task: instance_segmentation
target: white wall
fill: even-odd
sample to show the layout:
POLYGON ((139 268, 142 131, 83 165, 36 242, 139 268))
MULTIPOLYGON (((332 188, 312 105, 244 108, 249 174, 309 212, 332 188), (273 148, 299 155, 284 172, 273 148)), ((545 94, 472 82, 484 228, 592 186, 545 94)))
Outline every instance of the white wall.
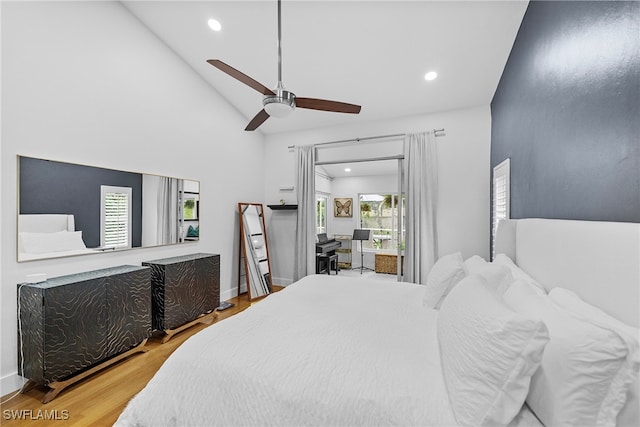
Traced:
POLYGON ((332 180, 324 169, 320 166, 316 166, 315 173, 315 184, 316 192, 322 192, 328 194, 332 193, 332 180))
POLYGON ((169 49, 144 27, 119 2, 2 2, 2 58, 1 233, 1 334, 0 393, 5 394, 19 387, 16 374, 16 286, 27 274, 43 272, 50 277, 125 264, 139 265, 142 261, 197 252, 219 253, 221 257, 221 287, 223 300, 235 291, 237 264, 237 201, 263 201, 264 146, 261 134, 243 132, 247 121, 169 49), (199 180, 201 185, 201 240, 197 243, 23 263, 16 263, 17 154, 110 168, 199 180))
MULTIPOLYGON (((491 123, 489 105, 477 107, 368 123, 324 129, 268 135, 266 139, 265 166, 265 199, 269 203, 279 200, 279 185, 283 182, 295 182, 295 155, 287 146, 313 144, 346 139, 400 133, 408 133, 445 128, 446 136, 438 138, 439 197, 438 218, 438 242, 440 255, 460 251, 466 257, 476 254, 488 258, 489 248, 489 179, 490 131, 491 123)), ((279 216, 267 214, 267 226, 274 279, 279 277, 282 282, 291 281, 293 274, 293 259, 295 239, 295 215, 279 216)), ((331 184, 335 190, 335 181, 331 184)))

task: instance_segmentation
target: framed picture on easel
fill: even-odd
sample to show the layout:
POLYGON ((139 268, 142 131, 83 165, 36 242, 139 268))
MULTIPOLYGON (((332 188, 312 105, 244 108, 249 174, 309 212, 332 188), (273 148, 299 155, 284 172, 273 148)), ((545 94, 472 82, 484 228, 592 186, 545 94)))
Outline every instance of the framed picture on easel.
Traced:
POLYGON ((353 198, 334 198, 334 217, 353 217, 353 198))

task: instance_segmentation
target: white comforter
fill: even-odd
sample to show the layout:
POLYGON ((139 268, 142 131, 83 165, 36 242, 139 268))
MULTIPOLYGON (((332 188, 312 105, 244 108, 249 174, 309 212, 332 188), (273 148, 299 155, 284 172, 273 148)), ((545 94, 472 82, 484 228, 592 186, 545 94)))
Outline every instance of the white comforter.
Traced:
POLYGON ((145 388, 129 404, 117 422, 116 426, 296 425, 366 426, 381 425, 426 425, 449 426, 456 424, 448 399, 441 371, 436 329, 437 312, 422 307, 424 287, 405 283, 385 283, 332 276, 309 276, 247 309, 196 334, 175 351, 145 388))

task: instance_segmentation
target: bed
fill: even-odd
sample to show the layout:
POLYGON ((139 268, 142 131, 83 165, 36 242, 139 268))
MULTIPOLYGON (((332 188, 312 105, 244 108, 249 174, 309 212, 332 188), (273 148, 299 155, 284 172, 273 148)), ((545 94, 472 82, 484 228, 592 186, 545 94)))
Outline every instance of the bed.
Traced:
POLYGON ((57 257, 94 253, 94 250, 86 248, 82 235, 82 231, 76 231, 74 214, 20 214, 19 219, 18 248, 18 261, 26 261, 57 257))
POLYGON ((194 335, 173 353, 145 388, 133 398, 117 421, 116 426, 207 425, 413 425, 490 425, 531 426, 564 424, 585 425, 638 425, 638 289, 640 285, 640 224, 630 224, 530 219, 501 222, 496 243, 501 256, 490 264, 476 256, 462 261, 460 253, 443 256, 433 268, 426 286, 406 283, 385 283, 325 275, 310 275, 247 309, 194 335), (588 377, 605 379, 582 385, 583 372, 559 372, 569 389, 569 398, 548 378, 565 343, 553 321, 527 312, 538 304, 551 309, 566 303, 560 314, 587 331, 589 339, 616 341, 602 363, 589 363, 588 377), (557 288, 557 300, 551 301, 552 288, 557 288), (600 398, 600 407, 592 403, 600 398))

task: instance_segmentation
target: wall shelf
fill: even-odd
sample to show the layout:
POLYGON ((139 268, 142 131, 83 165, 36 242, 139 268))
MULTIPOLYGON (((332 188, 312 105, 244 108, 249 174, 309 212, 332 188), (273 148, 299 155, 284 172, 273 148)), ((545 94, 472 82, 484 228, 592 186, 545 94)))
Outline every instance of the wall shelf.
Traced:
POLYGON ((297 210, 298 206, 299 205, 288 205, 290 204, 280 205, 281 204, 275 205, 267 205, 270 209, 275 210, 297 210))

